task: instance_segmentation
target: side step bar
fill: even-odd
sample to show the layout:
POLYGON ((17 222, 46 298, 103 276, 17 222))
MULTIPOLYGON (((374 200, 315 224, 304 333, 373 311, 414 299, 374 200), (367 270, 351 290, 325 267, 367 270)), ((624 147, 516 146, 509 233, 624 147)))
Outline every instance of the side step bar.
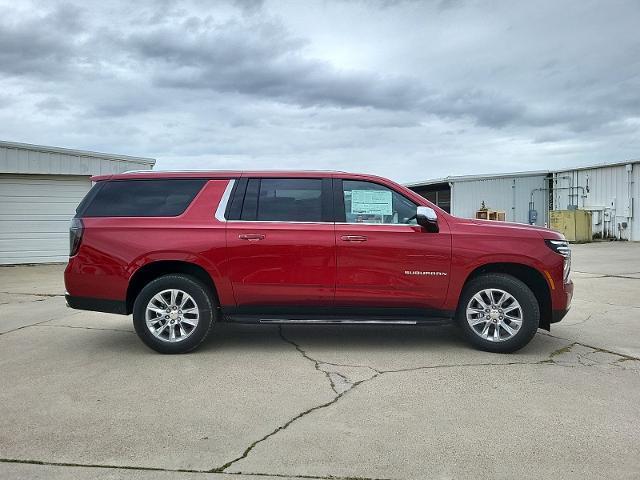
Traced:
POLYGON ((418 321, 412 320, 374 320, 342 319, 296 319, 274 318, 264 318, 259 319, 259 323, 270 324, 326 324, 330 325, 337 324, 355 324, 357 325, 362 324, 395 325, 416 325, 418 321))
POLYGON ((441 317, 417 317, 413 316, 405 317, 391 316, 365 317, 331 316, 310 318, 294 315, 290 316, 284 315, 225 315, 223 321, 234 323, 267 324, 310 325, 443 325, 451 322, 451 318, 441 317))

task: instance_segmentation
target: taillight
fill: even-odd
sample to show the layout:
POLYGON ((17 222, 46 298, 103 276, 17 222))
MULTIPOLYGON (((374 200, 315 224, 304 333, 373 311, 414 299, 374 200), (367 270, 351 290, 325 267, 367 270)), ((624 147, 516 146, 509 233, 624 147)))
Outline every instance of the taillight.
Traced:
POLYGON ((70 229, 70 251, 69 256, 72 256, 76 254, 78 250, 81 243, 83 232, 83 224, 81 219, 74 217, 71 222, 70 229))

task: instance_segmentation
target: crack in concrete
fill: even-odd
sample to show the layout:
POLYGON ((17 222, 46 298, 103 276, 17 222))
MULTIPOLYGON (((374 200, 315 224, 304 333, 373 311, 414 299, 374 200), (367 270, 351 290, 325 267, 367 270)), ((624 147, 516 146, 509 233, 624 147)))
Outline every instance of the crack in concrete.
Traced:
MULTIPOLYGON (((631 308, 636 309, 640 308, 640 305, 627 305, 610 302, 598 300, 586 299, 580 299, 581 302, 589 303, 601 305, 607 305, 620 308, 625 309, 631 308)), ((599 313, 605 313, 610 311, 610 309, 604 309, 599 313)), ((564 325, 564 320, 563 323, 564 325)))
POLYGON ((104 464, 87 464, 68 462, 59 462, 24 459, 0 458, 0 463, 61 467, 80 468, 100 468, 116 470, 123 470, 176 473, 183 473, 206 474, 217 473, 223 475, 239 475, 263 477, 293 478, 315 480, 390 480, 390 479, 367 477, 350 477, 327 475, 329 476, 299 475, 277 474, 244 472, 240 473, 230 472, 212 472, 208 470, 194 469, 175 469, 156 467, 133 466, 104 464))
POLYGON ((347 377, 339 373, 335 372, 325 372, 329 378, 333 391, 337 394, 347 391, 353 387, 353 383, 349 381, 347 377))
POLYGON ((372 367, 367 365, 351 364, 346 364, 336 363, 325 361, 319 361, 320 364, 328 365, 337 367, 354 368, 364 368, 369 369, 375 372, 380 373, 379 371, 372 367))
MULTIPOLYGON (((544 332, 538 332, 538 334, 548 336, 554 338, 571 342, 569 346, 578 345, 595 350, 600 352, 607 353, 621 357, 627 360, 640 361, 640 357, 636 357, 631 355, 621 353, 595 346, 576 341, 573 341, 569 339, 544 332)), ((567 346, 558 349, 561 350, 567 347, 567 346)))
MULTIPOLYGON (((246 458, 257 445, 267 440, 279 432, 283 431, 298 420, 318 410, 334 405, 347 393, 360 385, 384 374, 443 368, 488 366, 523 365, 532 365, 553 364, 552 356, 557 352, 552 352, 548 359, 531 362, 516 362, 494 363, 490 362, 469 364, 450 364, 412 367, 400 369, 380 370, 367 365, 339 364, 318 360, 310 355, 298 344, 284 335, 283 327, 279 326, 279 336, 285 342, 293 346, 302 357, 313 363, 315 369, 326 376, 332 389, 336 396, 331 400, 303 411, 261 438, 255 441, 246 448, 242 454, 219 467, 209 470, 213 473, 223 473, 234 464, 246 458), (338 367, 365 368, 375 372, 371 377, 353 382, 349 380, 347 376, 341 373, 322 368, 325 364, 338 367), (331 375, 335 375, 342 380, 343 384, 339 386, 331 375)), ((345 477, 349 478, 361 478, 359 477, 345 477)))
MULTIPOLYGON (((286 429, 296 421, 308 415, 317 410, 325 408, 334 404, 347 393, 368 380, 363 380, 353 384, 353 385, 350 389, 338 394, 331 400, 303 411, 261 438, 249 445, 241 455, 219 467, 210 470, 211 473, 224 473, 224 471, 235 463, 246 458, 253 449, 259 444, 265 441, 277 433, 286 429)), ((243 472, 232 472, 235 473, 245 473, 243 472)), ((336 477, 327 477, 331 479, 336 477)))
MULTIPOLYGON (((332 405, 339 401, 343 396, 361 384, 377 377, 378 373, 369 378, 354 382, 350 382, 345 376, 339 375, 348 382, 348 388, 343 388, 340 392, 329 374, 337 372, 328 372, 320 368, 320 364, 328 364, 325 362, 321 362, 310 356, 296 343, 289 339, 284 335, 282 326, 279 326, 279 336, 285 342, 291 345, 307 360, 313 363, 316 370, 322 373, 328 380, 333 392, 337 395, 331 400, 303 411, 261 438, 255 441, 247 447, 241 455, 219 467, 210 470, 211 473, 225 473, 224 471, 234 464, 246 458, 253 449, 259 444, 265 441, 277 433, 286 429, 292 424, 298 420, 318 410, 323 409, 332 405)), ((339 478, 337 477, 307 477, 310 478, 339 478)), ((342 477, 346 479, 354 479, 360 477, 342 477)), ((235 473, 245 473, 243 472, 232 472, 235 473)))
MULTIPOLYGON (((46 326, 45 323, 53 321, 57 319, 58 318, 51 318, 46 320, 45 320, 33 324, 25 325, 16 328, 5 332, 0 332, 0 336, 15 332, 24 329, 32 327, 42 326, 46 326)), ((74 316, 82 313, 84 312, 79 311, 66 316, 74 316)))
POLYGON ((636 275, 640 273, 640 272, 632 272, 625 274, 605 274, 588 272, 574 271, 576 273, 591 275, 595 275, 589 278, 589 279, 612 278, 616 278, 636 280, 640 280, 640 277, 632 277, 626 275, 636 275))
POLYGON ((15 305, 25 303, 29 303, 40 302, 44 301, 48 299, 48 297, 41 297, 43 298, 38 298, 20 301, 14 301, 0 302, 0 305, 15 305))
POLYGON ((4 332, 0 332, 0 336, 15 332, 23 329, 31 327, 38 326, 51 321, 55 319, 48 319, 34 324, 26 325, 4 332))
MULTIPOLYGON (((547 359, 530 362, 511 362, 497 363, 493 362, 432 365, 384 370, 379 370, 367 365, 339 364, 321 361, 311 356, 299 345, 285 336, 280 325, 279 334, 282 340, 292 345, 304 358, 313 363, 316 370, 322 372, 328 379, 331 387, 336 395, 332 400, 310 408, 301 412, 266 435, 250 444, 241 455, 219 467, 209 470, 187 469, 167 469, 155 467, 145 467, 91 464, 0 458, 0 463, 15 463, 41 465, 151 471, 162 471, 180 473, 214 473, 228 475, 243 475, 252 476, 325 480, 386 480, 369 477, 342 477, 330 475, 326 476, 275 474, 260 472, 230 472, 224 471, 234 464, 246 458, 257 445, 267 440, 279 432, 283 431, 298 420, 316 411, 330 406, 336 403, 350 391, 362 384, 385 374, 444 368, 494 366, 525 365, 536 365, 549 364, 563 366, 573 366, 566 362, 558 361, 558 357, 571 353, 575 346, 579 346, 592 350, 586 354, 577 354, 576 357, 580 365, 589 367, 598 364, 597 360, 587 357, 591 354, 602 353, 617 356, 616 360, 605 364, 619 367, 621 363, 628 361, 640 361, 640 358, 614 352, 598 347, 594 347, 577 342, 573 342, 557 349, 550 353, 547 359), (365 368, 375 372, 371 377, 358 381, 352 382, 344 375, 338 372, 322 370, 321 365, 329 365, 338 367, 365 368), (347 388, 339 390, 331 375, 336 375, 347 384, 347 388)), ((77 327, 65 325, 41 325, 41 326, 106 330, 115 330, 89 327, 77 327)), ((11 331, 39 325, 35 324, 16 329, 11 331)), ((549 334, 544 334, 554 338, 563 339, 549 334)), ((126 330, 116 330, 130 333, 134 333, 126 330)), ((44 323, 52 320, 47 320, 39 323, 44 323)))
POLYGON ((68 462, 55 462, 36 460, 24 459, 0 458, 0 463, 9 463, 34 465, 51 466, 85 468, 101 468, 123 470, 150 471, 154 471, 188 473, 210 473, 204 470, 184 469, 166 469, 158 467, 129 466, 125 465, 115 465, 87 464, 68 462))
POLYGON ((64 294, 39 293, 16 292, 2 291, 0 291, 0 294, 15 295, 35 296, 52 297, 64 297, 64 294))
POLYGON ((311 357, 297 344, 284 336, 283 329, 281 325, 278 328, 278 333, 281 339, 285 342, 290 344, 294 346, 297 351, 306 359, 313 363, 316 370, 324 374, 324 375, 328 380, 332 389, 336 392, 331 378, 327 372, 323 370, 319 366, 321 362, 311 357))
POLYGON ((565 367, 574 367, 578 366, 591 367, 611 366, 626 369, 626 365, 620 365, 624 362, 635 362, 640 361, 640 359, 627 355, 596 347, 586 345, 579 342, 574 342, 551 353, 549 357, 549 363, 565 367), (580 347, 581 351, 575 351, 576 347, 580 347), (613 357, 608 359, 605 357, 613 357))
MULTIPOLYGON (((78 329, 91 330, 112 331, 130 333, 135 333, 135 331, 129 330, 109 328, 92 327, 78 326, 71 325, 53 324, 48 325, 44 324, 37 324, 32 326, 43 327, 69 328, 78 329)), ((51 321, 53 320, 48 320, 51 321)))
MULTIPOLYGON (((11 463, 31 463, 35 464, 103 468, 114 468, 136 470, 165 471, 193 473, 201 473, 238 474, 258 476, 292 477, 301 479, 366 480, 380 480, 364 477, 308 476, 242 472, 231 472, 225 471, 234 464, 246 458, 256 446, 280 432, 285 430, 296 421, 314 412, 328 407, 335 404, 349 392, 360 385, 385 374, 444 368, 523 365, 544 365, 573 366, 566 362, 558 361, 557 357, 570 353, 576 345, 592 350, 585 355, 578 354, 576 357, 579 364, 585 366, 592 366, 600 363, 586 355, 596 353, 604 353, 617 356, 616 360, 606 364, 618 366, 626 361, 640 361, 639 358, 583 344, 579 342, 573 342, 551 352, 547 359, 527 362, 523 361, 498 363, 494 362, 429 365, 396 369, 380 370, 368 365, 346 364, 333 363, 319 360, 311 356, 298 344, 284 335, 283 327, 279 325, 279 336, 286 343, 292 345, 301 356, 313 364, 315 369, 323 373, 336 397, 328 401, 304 410, 248 446, 241 455, 227 462, 221 466, 208 470, 199 470, 177 469, 173 470, 150 467, 138 467, 103 465, 89 465, 66 463, 56 463, 26 460, 0 459, 0 462, 11 463), (367 369, 374 373, 370 377, 357 381, 350 380, 346 375, 326 366, 367 369)), ((41 326, 103 330, 110 330, 134 333, 126 330, 106 329, 91 327, 79 327, 68 325, 41 325, 54 319, 50 319, 45 321, 15 329, 10 332, 33 326, 41 326)), ((571 340, 545 333, 541 334, 570 342, 571 340)))
POLYGON ((586 318, 578 322, 570 324, 566 324, 562 326, 571 327, 584 324, 592 318, 593 314, 589 314, 586 318))

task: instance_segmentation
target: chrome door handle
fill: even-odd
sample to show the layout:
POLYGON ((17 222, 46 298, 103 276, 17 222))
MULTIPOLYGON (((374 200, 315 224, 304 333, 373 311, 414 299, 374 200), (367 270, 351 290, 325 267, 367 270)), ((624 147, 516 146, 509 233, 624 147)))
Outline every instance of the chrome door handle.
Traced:
POLYGON ((367 241, 367 237, 366 236, 358 235, 345 235, 341 236, 341 241, 356 242, 362 242, 367 241))
POLYGON ((242 240, 255 241, 263 240, 266 236, 263 234, 242 234, 238 235, 238 238, 242 240))

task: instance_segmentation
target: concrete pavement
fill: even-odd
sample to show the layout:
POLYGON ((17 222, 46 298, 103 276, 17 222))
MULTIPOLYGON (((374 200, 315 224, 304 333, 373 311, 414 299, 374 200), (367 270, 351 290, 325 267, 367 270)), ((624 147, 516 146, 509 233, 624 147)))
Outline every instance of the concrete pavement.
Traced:
POLYGON ((515 355, 494 355, 470 349, 452 327, 297 327, 216 325, 213 336, 195 354, 162 357, 146 348, 134 335, 130 318, 65 309, 60 267, 0 267, 0 478, 210 478, 564 478, 638 478, 640 471, 640 409, 637 399, 640 383, 640 243, 610 243, 573 246, 576 293, 572 312, 548 334, 541 330, 531 344, 515 355))

